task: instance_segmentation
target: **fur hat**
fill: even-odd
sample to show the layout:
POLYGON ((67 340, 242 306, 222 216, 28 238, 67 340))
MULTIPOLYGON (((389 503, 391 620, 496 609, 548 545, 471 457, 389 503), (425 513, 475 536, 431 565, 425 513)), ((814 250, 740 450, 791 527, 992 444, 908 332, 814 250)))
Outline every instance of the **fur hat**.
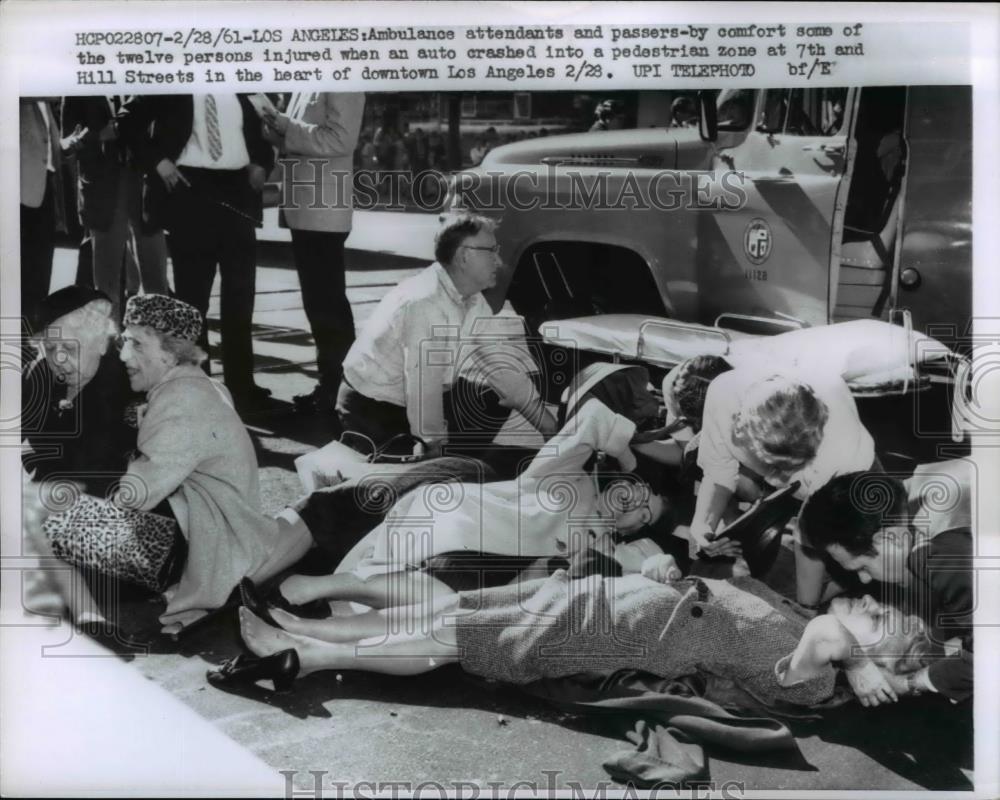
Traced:
POLYGON ((202 318, 200 313, 194 306, 166 295, 147 294, 132 296, 127 303, 123 322, 124 326, 146 326, 166 335, 194 342, 199 338, 202 328, 202 318))

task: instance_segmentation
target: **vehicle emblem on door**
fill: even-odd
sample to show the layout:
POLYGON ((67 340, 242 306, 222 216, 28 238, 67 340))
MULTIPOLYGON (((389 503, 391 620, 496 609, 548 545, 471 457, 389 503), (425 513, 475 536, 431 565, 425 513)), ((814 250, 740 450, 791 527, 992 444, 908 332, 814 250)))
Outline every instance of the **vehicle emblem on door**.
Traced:
POLYGON ((754 264, 760 264, 767 260, 771 252, 772 240, 770 228, 764 219, 754 218, 747 226, 744 236, 744 249, 749 260, 754 264))

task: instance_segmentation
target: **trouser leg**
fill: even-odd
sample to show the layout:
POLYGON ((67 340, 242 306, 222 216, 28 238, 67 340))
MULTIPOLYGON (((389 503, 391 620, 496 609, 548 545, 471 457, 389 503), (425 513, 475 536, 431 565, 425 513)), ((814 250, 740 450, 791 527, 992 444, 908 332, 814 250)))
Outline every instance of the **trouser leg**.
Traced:
POLYGON ((255 259, 256 237, 251 223, 222 210, 219 215, 227 214, 233 218, 225 222, 218 255, 221 275, 220 314, 222 341, 222 355, 225 383, 236 398, 247 395, 254 385, 253 371, 252 321, 254 307, 256 266, 255 259))
MULTIPOLYGON (((168 245, 173 268, 176 297, 194 306, 202 315, 203 327, 197 343, 208 353, 207 315, 217 259, 213 233, 210 225, 204 226, 191 219, 185 218, 191 216, 179 213, 171 223, 168 245)), ((210 371, 207 362, 205 371, 210 371)))
POLYGON ((335 394, 339 386, 343 361, 353 343, 355 335, 354 320, 346 292, 344 245, 348 234, 343 232, 305 231, 293 229, 291 233, 295 260, 302 291, 303 303, 317 349, 317 367, 320 374, 320 383, 331 395, 335 394))
POLYGON ((128 232, 128 221, 126 205, 127 193, 127 185, 124 175, 120 174, 116 191, 115 206, 109 226, 104 230, 92 230, 94 285, 111 299, 113 316, 116 321, 121 319, 122 308, 121 291, 122 266, 128 232))
POLYGON ((27 315, 33 307, 48 295, 51 281, 54 246, 55 220, 53 206, 54 200, 53 196, 52 179, 49 178, 42 205, 35 209, 21 204, 20 226, 21 238, 21 283, 22 315, 27 315))

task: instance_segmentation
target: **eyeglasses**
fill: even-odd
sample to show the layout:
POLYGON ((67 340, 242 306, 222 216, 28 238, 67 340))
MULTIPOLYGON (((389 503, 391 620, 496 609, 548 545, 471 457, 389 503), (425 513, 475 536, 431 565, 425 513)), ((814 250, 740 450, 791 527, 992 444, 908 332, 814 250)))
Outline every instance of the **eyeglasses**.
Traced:
POLYGON ((492 252, 494 254, 500 254, 500 248, 499 243, 491 247, 479 246, 461 245, 466 249, 470 249, 475 250, 492 252))

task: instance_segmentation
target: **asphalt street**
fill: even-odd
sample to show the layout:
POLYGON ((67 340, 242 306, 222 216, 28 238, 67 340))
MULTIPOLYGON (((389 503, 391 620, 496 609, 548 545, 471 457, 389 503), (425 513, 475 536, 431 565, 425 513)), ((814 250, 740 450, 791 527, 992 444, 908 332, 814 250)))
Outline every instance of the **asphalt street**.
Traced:
MULTIPOLYGON (((157 637, 159 600, 125 593, 121 598, 122 626, 141 646, 121 654, 129 665, 274 770, 288 771, 294 789, 311 793, 317 773, 327 789, 363 780, 453 783, 460 780, 483 788, 532 780, 539 788, 595 787, 608 779, 601 762, 629 745, 603 724, 544 706, 509 687, 473 681, 452 666, 414 679, 351 673, 317 673, 300 682, 292 694, 276 695, 262 688, 236 695, 218 691, 205 683, 205 668, 241 651, 233 614, 225 613, 178 645, 157 637)), ((946 704, 923 698, 906 705, 868 710, 853 705, 824 719, 793 724, 799 750, 760 756, 711 749, 707 752, 710 775, 717 788, 731 781, 747 790, 778 789, 959 790, 973 788, 969 718, 953 714, 946 704)), ((296 415, 290 404, 292 395, 309 390, 314 379, 314 354, 285 232, 271 218, 259 237, 258 288, 254 327, 257 381, 284 404, 274 415, 252 421, 249 427, 257 448, 265 509, 273 514, 300 492, 292 460, 328 440, 328 420, 296 415)), ((383 212, 359 212, 349 246, 348 294, 359 326, 386 290, 430 261, 437 216, 383 212)), ((53 289, 72 280, 77 259, 74 249, 57 249, 53 289)), ((210 315, 213 344, 217 343, 217 286, 210 315)), ((784 570, 790 569, 790 554, 784 553, 784 570)))

